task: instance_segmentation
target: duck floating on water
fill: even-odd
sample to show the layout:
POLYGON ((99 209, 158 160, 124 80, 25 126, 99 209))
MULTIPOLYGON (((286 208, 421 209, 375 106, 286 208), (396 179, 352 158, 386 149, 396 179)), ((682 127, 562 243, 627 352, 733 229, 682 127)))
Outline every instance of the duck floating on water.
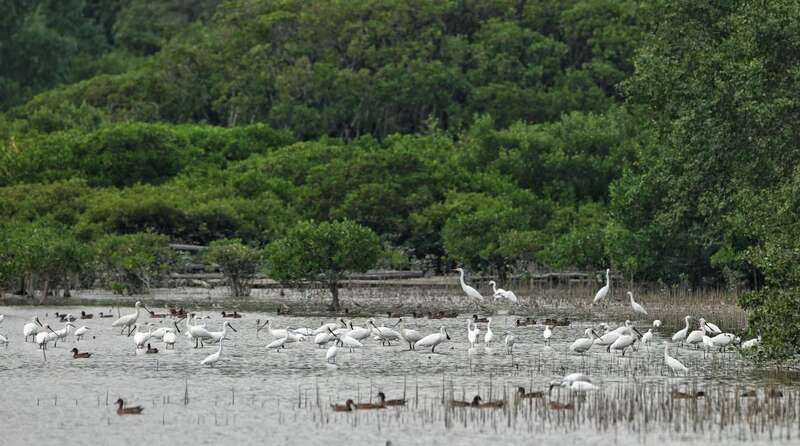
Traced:
POLYGON ((353 400, 352 399, 348 399, 343 405, 332 404, 331 406, 334 412, 349 412, 353 411, 356 406, 353 400))
POLYGON ((78 348, 74 348, 70 351, 73 353, 73 359, 90 358, 92 354, 93 353, 83 352, 79 352, 78 348))
POLYGON ((114 403, 118 406, 116 413, 121 416, 124 415, 137 415, 142 413, 144 409, 142 406, 134 406, 124 407, 124 401, 120 398, 114 403))

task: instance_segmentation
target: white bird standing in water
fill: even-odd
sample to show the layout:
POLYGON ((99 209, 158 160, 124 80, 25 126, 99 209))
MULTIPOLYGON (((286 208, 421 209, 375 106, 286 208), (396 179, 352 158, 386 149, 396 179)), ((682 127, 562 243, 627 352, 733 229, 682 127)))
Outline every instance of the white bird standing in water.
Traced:
POLYGON ((128 328, 128 337, 132 332, 132 328, 138 319, 140 312, 140 307, 144 307, 147 312, 151 311, 138 300, 135 304, 135 313, 128 314, 121 317, 112 323, 111 327, 122 327, 121 335, 124 332, 125 328, 128 328))
POLYGON ((583 354, 589 350, 594 343, 595 338, 598 337, 596 332, 590 327, 584 331, 586 337, 579 338, 572 343, 570 347, 570 350, 576 353, 583 354))
POLYGON ((492 318, 490 317, 486 319, 488 320, 487 325, 486 332, 484 338, 484 342, 486 346, 490 346, 488 345, 494 340, 494 336, 493 332, 491 328, 492 318))
POLYGON ((83 336, 85 336, 87 332, 88 334, 89 328, 86 326, 82 326, 76 330, 74 334, 76 338, 76 341, 82 340, 83 336))
POLYGON ((605 299, 609 293, 610 289, 610 269, 606 269, 606 283, 596 294, 593 300, 593 305, 598 303, 605 299))
POLYGON ((23 327, 23 333, 25 338, 25 342, 27 342, 27 338, 31 337, 34 341, 36 336, 39 332, 44 330, 44 327, 37 317, 33 317, 32 322, 26 323, 23 327))
MULTIPOLYGON (((409 349, 413 351, 414 343, 420 340, 424 336, 422 334, 415 330, 405 328, 405 322, 400 318, 400 328, 399 333, 403 341, 409 344, 409 349)), ((352 336, 352 331, 348 335, 352 336)))
POLYGON ((518 303, 518 300, 515 294, 511 291, 500 288, 496 288, 496 282, 493 280, 489 282, 493 289, 493 296, 495 301, 499 299, 505 299, 514 304, 518 303))
POLYGON ((447 333, 446 329, 443 325, 438 333, 431 334, 426 336, 420 340, 415 343, 415 349, 420 347, 425 348, 431 347, 431 353, 435 353, 435 347, 437 346, 446 340, 450 340, 449 334, 447 333))
POLYGON ((688 334, 689 326, 689 321, 691 317, 687 315, 685 318, 685 327, 674 334, 673 333, 672 339, 673 343, 678 342, 683 342, 686 338, 688 334))
POLYGON ((639 314, 643 315, 647 315, 648 314, 644 307, 638 303, 634 301, 633 293, 629 290, 627 293, 630 299, 630 302, 633 312, 639 314))
POLYGON ((644 345, 648 345, 651 341, 652 340, 654 335, 651 327, 642 337, 641 340, 641 344, 644 345))
POLYGON ((668 352, 669 344, 665 342, 664 356, 666 365, 672 370, 673 374, 677 375, 681 371, 688 374, 688 369, 678 360, 670 356, 668 352))
POLYGON ((336 362, 336 357, 338 352, 338 348, 334 345, 327 350, 326 355, 326 361, 329 363, 335 364, 336 362))
POLYGON ((484 301, 482 295, 474 288, 466 284, 464 278, 464 270, 461 268, 457 268, 453 271, 456 271, 460 273, 460 284, 464 293, 469 297, 480 301, 484 301))
POLYGON ((547 325, 546 325, 544 330, 543 333, 543 337, 545 341, 546 345, 549 345, 551 336, 552 336, 552 331, 551 326, 547 325))
POLYGON ((216 362, 218 362, 221 356, 222 349, 224 341, 220 341, 219 344, 218 351, 208 356, 203 360, 201 361, 200 365, 208 365, 213 367, 216 362))
POLYGON ((513 353, 513 347, 515 343, 515 336, 509 332, 506 332, 505 335, 504 342, 506 346, 508 355, 513 353))
MULTIPOLYGON (((175 331, 169 330, 163 335, 162 341, 163 340, 166 349, 173 349, 176 342, 177 338, 175 331)), ((175 329, 179 334, 180 332, 176 322, 174 322, 175 329)))
POLYGON ((475 347, 478 341, 478 337, 480 333, 480 331, 476 324, 473 323, 473 319, 469 318, 467 319, 468 341, 470 342, 471 348, 475 347), (474 325, 474 331, 472 328, 474 325))

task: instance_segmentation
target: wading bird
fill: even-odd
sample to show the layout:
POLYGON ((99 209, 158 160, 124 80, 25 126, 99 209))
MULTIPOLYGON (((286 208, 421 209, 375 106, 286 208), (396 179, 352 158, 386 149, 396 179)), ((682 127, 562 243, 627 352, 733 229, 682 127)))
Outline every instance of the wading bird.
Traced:
POLYGON ((139 317, 140 311, 140 307, 143 307, 147 312, 151 312, 148 308, 139 301, 135 302, 135 313, 128 314, 121 317, 112 323, 111 327, 122 327, 120 334, 124 332, 125 328, 128 328, 128 337, 132 333, 133 327, 136 323, 139 317))
POLYGON ((76 330, 74 334, 76 338, 76 341, 82 340, 83 336, 85 336, 87 332, 88 334, 89 328, 86 326, 82 326, 76 330))
MULTIPOLYGON (((403 320, 404 319, 400 319, 400 328, 399 333, 403 341, 409 345, 409 349, 412 350, 414 349, 414 344, 418 341, 423 338, 423 335, 418 331, 405 328, 405 324, 403 320)), ((350 335, 352 338, 352 331, 350 335)))
POLYGON ((610 269, 606 269, 606 284, 599 290, 597 292, 593 300, 593 305, 599 303, 606 298, 609 293, 610 289, 610 269))
POLYGON ((578 339, 573 342, 570 346, 570 350, 576 353, 585 354, 591 347, 594 343, 596 337, 598 337, 596 333, 593 328, 589 327, 584 332, 586 336, 578 339))
POLYGON ((552 338, 552 329, 550 326, 546 325, 542 335, 545 341, 545 345, 549 345, 550 341, 551 336, 552 338))
POLYGON ((443 325, 438 333, 431 334, 426 336, 420 340, 415 343, 415 348, 431 348, 431 353, 435 353, 435 347, 437 346, 446 340, 450 340, 449 334, 447 333, 446 329, 443 325))
POLYGON ((224 341, 219 341, 218 351, 208 356, 199 363, 202 365, 208 365, 212 367, 214 366, 214 364, 220 360, 223 345, 224 341))
POLYGON ((683 342, 686 338, 688 334, 689 326, 689 321, 691 317, 687 315, 684 319, 685 319, 685 327, 674 334, 673 333, 672 339, 673 343, 679 342, 683 342))
POLYGON ((456 271, 460 273, 460 284, 462 289, 467 296, 473 299, 476 299, 480 301, 484 301, 482 295, 474 288, 466 284, 464 278, 464 272, 463 268, 457 268, 453 271, 456 271))
POLYGON ((468 341, 470 342, 471 348, 475 347, 478 341, 478 337, 480 333, 480 331, 476 324, 473 323, 472 319, 467 319, 468 341))
POLYGON ((668 352, 669 344, 665 342, 664 357, 666 365, 670 368, 673 374, 676 375, 680 372, 688 373, 688 369, 678 360, 670 356, 668 352))
POLYGON ((510 302, 515 304, 519 302, 515 294, 511 291, 500 288, 496 288, 496 282, 493 280, 488 283, 492 286, 494 300, 503 299, 507 300, 510 302))
POLYGON ((647 312, 642 305, 634 301, 633 293, 629 290, 627 293, 630 299, 630 302, 633 312, 641 315, 645 315, 645 317, 648 313, 647 312))
POLYGON ((504 342, 506 346, 507 351, 508 355, 513 353, 513 347, 515 343, 515 336, 508 332, 505 332, 505 335, 504 342))
POLYGON ((44 327, 37 317, 33 317, 32 322, 26 323, 23 327, 23 334, 25 338, 25 342, 27 342, 27 338, 31 337, 34 341, 37 334, 41 331, 43 331, 44 327))
POLYGON ((491 328, 492 319, 491 317, 487 319, 487 323, 486 332, 484 338, 484 342, 487 347, 489 346, 492 341, 493 343, 494 337, 494 336, 493 332, 491 328))

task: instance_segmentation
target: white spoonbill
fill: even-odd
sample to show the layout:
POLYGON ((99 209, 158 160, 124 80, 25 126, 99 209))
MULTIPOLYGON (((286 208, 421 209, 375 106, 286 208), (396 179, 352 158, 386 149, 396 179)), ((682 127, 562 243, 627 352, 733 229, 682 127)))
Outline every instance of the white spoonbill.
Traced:
POLYGON ((281 348, 285 348, 285 345, 288 341, 287 337, 283 337, 283 338, 276 339, 269 343, 266 348, 269 350, 274 349, 278 352, 279 352, 281 348))
POLYGON ((705 333, 711 332, 711 329, 707 327, 706 322, 704 318, 701 318, 698 320, 699 324, 699 329, 691 331, 686 337, 685 342, 690 345, 697 347, 697 345, 703 342, 703 337, 707 334, 705 333))
POLYGON ((66 322, 64 328, 54 331, 57 337, 57 339, 55 339, 54 347, 57 346, 57 342, 60 340, 66 339, 66 338, 69 334, 71 328, 75 328, 75 325, 70 322, 66 322))
POLYGON ((634 331, 641 336, 641 333, 629 322, 631 321, 626 321, 627 331, 619 336, 612 344, 608 346, 607 350, 609 353, 613 350, 622 352, 622 356, 624 356, 626 351, 629 347, 633 346, 637 339, 635 335, 634 336, 634 331))
POLYGON ((580 391, 593 390, 596 388, 592 383, 591 377, 583 373, 573 373, 563 377, 559 380, 550 381, 549 392, 551 394, 553 387, 565 387, 571 390, 580 391), (577 383, 584 383, 582 384, 576 384, 577 383))
MULTIPOLYGON (((368 338, 371 333, 371 329, 367 327, 354 326, 352 321, 349 321, 348 324, 350 328, 349 336, 358 341, 362 341, 368 338)), ((402 329, 401 332, 402 335, 402 329)))
MULTIPOLYGON (((337 336, 340 345, 350 349, 350 352, 352 352, 354 348, 359 348, 364 347, 362 343, 356 340, 351 337, 346 333, 345 333, 340 336, 337 336)), ((330 332, 335 335, 333 331, 330 332)))
POLYGON ((513 353, 513 347, 515 343, 515 336, 509 332, 505 332, 505 335, 504 342, 506 346, 508 355, 513 353))
POLYGON ((589 327, 584 331, 586 337, 579 338, 573 342, 570 346, 570 350, 576 353, 583 354, 589 350, 594 343, 595 338, 599 337, 593 328, 589 327))
POLYGON ((734 334, 728 333, 723 333, 710 338, 714 347, 718 347, 722 352, 729 345, 735 341, 736 337, 734 334))
POLYGON ((224 341, 220 341, 219 346, 217 352, 214 353, 208 356, 199 363, 202 365, 208 365, 213 367, 215 363, 219 361, 221 354, 224 341))
POLYGON ((713 335, 721 334, 722 332, 720 328, 715 324, 705 321, 705 326, 708 330, 710 334, 715 334, 713 335))
POLYGON ((415 343, 415 349, 420 347, 425 348, 431 347, 431 353, 435 353, 435 347, 440 344, 446 340, 450 340, 450 337, 446 330, 446 329, 443 325, 438 333, 431 334, 426 336, 415 343))
POLYGON ((412 350, 414 349, 414 343, 422 339, 423 335, 418 331, 406 328, 403 319, 400 319, 400 328, 399 333, 401 338, 404 342, 409 344, 409 349, 412 350))
POLYGON ((133 327, 136 323, 139 317, 140 311, 140 307, 144 307, 145 310, 149 312, 150 310, 138 300, 135 304, 135 313, 128 314, 121 317, 112 323, 111 327, 122 327, 120 334, 124 332, 125 328, 128 328, 128 336, 130 336, 132 332, 133 327))
POLYGON ((552 330, 551 326, 545 324, 545 328, 542 335, 545 341, 546 346, 547 344, 548 346, 550 342, 550 338, 552 337, 552 330))
POLYGON ((76 338, 76 341, 82 340, 83 336, 84 336, 88 333, 89 329, 87 326, 82 326, 76 330, 74 334, 76 338))
POLYGON ((606 269, 606 284, 599 290, 597 292, 593 300, 593 305, 598 303, 605 299, 609 293, 610 289, 610 269, 606 269))
POLYGON ((493 280, 488 283, 492 286, 493 292, 493 296, 495 301, 499 299, 505 299, 514 304, 518 303, 518 299, 514 293, 509 290, 505 290, 501 288, 496 288, 496 282, 493 280))
POLYGON ((25 342, 27 342, 27 338, 31 337, 34 341, 37 334, 41 331, 43 331, 44 327, 37 317, 33 317, 32 322, 26 323, 23 327, 23 333, 25 337, 25 342))
POLYGON ((474 324, 472 319, 468 318, 467 321, 468 339, 471 345, 471 348, 474 348, 478 341, 478 337, 480 333, 480 329, 478 328, 477 324, 474 324), (472 328, 474 325, 474 331, 472 328))
MULTIPOLYGON (((173 330, 168 330, 163 336, 162 340, 163 340, 166 349, 174 349, 175 344, 177 340, 177 334, 173 330)), ((177 325, 177 322, 174 323, 177 333, 181 333, 177 325)))
POLYGON ((321 333, 327 333, 329 329, 333 330, 337 328, 340 324, 333 322, 335 323, 327 323, 322 325, 318 328, 314 330, 313 334, 317 335, 321 333))
POLYGON ((648 313, 647 312, 642 305, 634 301, 633 293, 630 291, 628 291, 627 294, 630 298, 630 302, 633 312, 639 314, 643 315, 647 315, 648 313))
POLYGON ((670 356, 668 352, 669 344, 665 342, 664 358, 666 365, 670 368, 672 372, 676 375, 680 372, 684 372, 688 374, 688 369, 678 360, 670 356))
POLYGON ((314 343, 321 348, 325 345, 337 337, 333 334, 330 329, 324 333, 320 333, 315 336, 314 343))
POLYGON ((656 319, 656 320, 653 321, 652 326, 655 328, 660 328, 662 324, 661 320, 656 319))
POLYGON ((457 268, 453 271, 456 271, 460 273, 460 284, 465 294, 472 299, 476 299, 480 301, 484 301, 482 295, 474 288, 466 284, 464 278, 464 272, 463 268, 457 268))
POLYGON ((47 343, 57 338, 57 334, 51 329, 49 325, 44 325, 43 328, 48 331, 41 331, 35 335, 35 341, 38 345, 41 350, 42 350, 43 358, 46 362, 46 347, 47 343))
POLYGON ((672 339, 673 343, 678 342, 683 342, 686 338, 688 334, 689 326, 689 321, 691 317, 687 315, 684 319, 685 319, 685 327, 674 334, 673 333, 672 339))
POLYGON ((494 341, 494 336, 493 332, 491 328, 492 318, 490 317, 486 319, 488 320, 487 325, 486 332, 484 338, 484 342, 487 347, 488 347, 490 343, 494 341))
POLYGON ((195 348, 202 347, 204 346, 204 341, 212 338, 212 336, 208 330, 206 329, 205 325, 200 325, 197 320, 197 316, 195 316, 192 323, 190 325, 190 318, 186 317, 187 335, 190 339, 194 339, 195 343, 195 348))
POLYGON ((380 327, 376 326, 374 319, 370 319, 369 323, 372 327, 373 333, 381 342, 382 346, 386 344, 391 345, 391 341, 396 341, 400 339, 400 334, 396 331, 391 328, 387 327, 383 325, 380 327))
POLYGON ((229 328, 235 332, 239 332, 230 324, 229 320, 224 322, 222 330, 217 332, 208 332, 211 336, 208 342, 213 343, 219 342, 223 339, 228 339, 226 338, 227 332, 227 328, 229 328))
POLYGON ((338 352, 338 348, 334 345, 327 350, 326 355, 326 362, 335 364, 335 362, 336 356, 338 352))
POLYGON ((137 331, 134 334, 133 340, 137 349, 143 349, 144 345, 151 337, 153 329, 153 325, 151 322, 146 324, 148 331, 146 332, 142 332, 138 331, 138 329, 143 327, 138 326, 138 324, 134 326, 137 331))

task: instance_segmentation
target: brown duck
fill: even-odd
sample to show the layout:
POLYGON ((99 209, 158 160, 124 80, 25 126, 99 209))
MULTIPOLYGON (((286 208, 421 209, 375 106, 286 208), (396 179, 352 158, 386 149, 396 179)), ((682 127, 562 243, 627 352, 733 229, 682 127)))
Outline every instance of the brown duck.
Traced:
POLYGON ((86 358, 90 358, 92 354, 93 353, 83 352, 79 352, 78 348, 74 348, 70 351, 73 353, 73 358, 75 359, 86 358))
POLYGON ((340 412, 348 412, 353 411, 356 407, 356 405, 352 399, 348 399, 345 404, 341 405, 337 405, 333 404, 331 406, 333 410, 333 411, 340 412))
POLYGON ((518 389, 517 394, 518 398, 524 399, 543 398, 545 394, 541 391, 537 391, 526 393, 524 387, 518 387, 518 389))
POLYGON ((120 398, 116 401, 117 407, 117 414, 121 416, 124 415, 136 415, 141 414, 144 410, 142 406, 134 406, 124 407, 124 401, 120 398))

